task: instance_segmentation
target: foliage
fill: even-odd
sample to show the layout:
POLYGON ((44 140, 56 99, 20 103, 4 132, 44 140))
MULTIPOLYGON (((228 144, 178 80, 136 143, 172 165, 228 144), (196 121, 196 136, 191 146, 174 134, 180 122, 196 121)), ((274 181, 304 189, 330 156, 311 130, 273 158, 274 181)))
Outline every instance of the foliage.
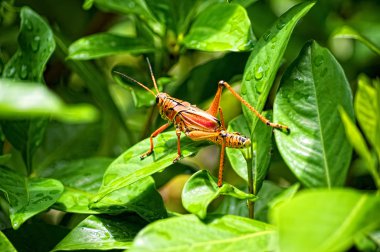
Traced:
POLYGON ((217 0, 200 1, 144 0, 117 1, 113 0, 58 1, 53 5, 48 1, 25 1, 3 0, 0 4, 0 251, 112 250, 149 251, 318 251, 378 251, 380 247, 380 196, 380 82, 378 78, 379 46, 379 4, 372 1, 303 1, 297 4, 293 1, 217 0), (218 187, 216 181, 219 152, 206 141, 193 141, 185 137, 180 140, 183 159, 174 165, 173 160, 177 155, 177 135, 171 129, 154 137, 154 153, 141 161, 140 156, 151 147, 149 135, 163 123, 154 104, 155 98, 135 83, 113 75, 114 71, 123 72, 151 88, 146 58, 150 60, 159 90, 206 109, 215 95, 218 81, 224 79, 250 104, 271 121, 289 126, 290 133, 271 129, 227 91, 223 93, 221 105, 228 130, 250 137, 252 145, 246 149, 227 149, 223 185, 218 187))

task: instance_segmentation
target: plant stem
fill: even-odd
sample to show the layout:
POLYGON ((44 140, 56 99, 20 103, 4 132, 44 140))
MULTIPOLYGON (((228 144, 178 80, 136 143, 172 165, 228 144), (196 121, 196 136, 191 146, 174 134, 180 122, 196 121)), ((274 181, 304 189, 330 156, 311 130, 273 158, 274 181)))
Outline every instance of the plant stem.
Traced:
MULTIPOLYGON (((250 194, 254 194, 253 178, 252 163, 252 158, 253 154, 252 152, 252 148, 249 148, 249 153, 246 157, 247 166, 248 182, 248 193, 250 194)), ((249 201, 247 202, 248 206, 249 218, 254 219, 254 203, 253 201, 249 201)))

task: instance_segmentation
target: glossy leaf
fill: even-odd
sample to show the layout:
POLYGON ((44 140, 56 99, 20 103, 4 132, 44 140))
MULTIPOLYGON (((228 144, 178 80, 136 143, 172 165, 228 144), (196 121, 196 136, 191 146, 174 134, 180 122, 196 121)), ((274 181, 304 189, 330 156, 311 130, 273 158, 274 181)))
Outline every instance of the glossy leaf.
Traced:
POLYGON ((134 212, 141 216, 144 219, 150 222, 167 217, 167 213, 160 194, 156 190, 154 180, 150 177, 144 177, 136 182, 122 187, 115 191, 113 191, 95 202, 90 203, 90 209, 101 213, 116 214, 127 212, 134 212))
POLYGON ((380 55, 380 47, 376 45, 367 38, 361 34, 353 28, 349 26, 341 26, 343 27, 339 27, 333 34, 334 38, 350 38, 355 39, 359 41, 365 45, 374 52, 379 55, 380 55))
MULTIPOLYGON (((138 143, 119 156, 107 169, 105 173, 102 185, 97 195, 94 199, 94 202, 98 201, 110 193, 151 175, 164 169, 172 164, 177 155, 177 138, 175 132, 172 131, 160 134, 154 139, 154 152, 149 156, 142 160, 140 158, 141 155, 147 151, 150 147, 149 139, 146 139, 138 143)), ((184 157, 194 154, 197 150, 198 143, 184 137, 181 141, 181 150, 184 157)))
POLYGON ((320 46, 315 42, 309 42, 304 47, 296 60, 284 75, 279 91, 274 104, 274 120, 281 122, 290 127, 290 134, 286 134, 276 131, 275 135, 278 148, 283 158, 291 170, 303 184, 309 187, 327 187, 340 186, 344 184, 352 153, 352 149, 346 137, 343 124, 340 118, 338 109, 341 105, 348 113, 349 117, 353 118, 352 94, 343 70, 339 64, 328 50, 320 46))
POLYGON ((13 246, 12 244, 4 234, 0 231, 0 251, 14 252, 18 252, 17 251, 13 246))
MULTIPOLYGON (((246 64, 242 84, 241 93, 242 97, 255 107, 258 111, 262 111, 266 102, 269 93, 281 62, 284 53, 293 30, 298 21, 312 8, 316 1, 305 1, 293 7, 281 16, 273 25, 259 40, 255 45, 246 64)), ((258 119, 246 106, 242 105, 244 114, 250 126, 252 132, 256 126, 258 119)), ((282 121, 276 121, 274 122, 283 123, 282 121)))
POLYGON ((135 239, 132 246, 129 251, 133 252, 156 251, 158 252, 163 251, 233 251, 271 251, 275 249, 273 241, 275 237, 275 231, 272 226, 267 224, 246 218, 236 216, 226 215, 222 217, 212 217, 208 218, 203 222, 193 215, 182 215, 184 216, 170 218, 165 220, 158 221, 149 225, 140 232, 135 239))
POLYGON ((380 158, 380 117, 379 119, 380 111, 380 83, 377 79, 373 81, 374 86, 371 85, 371 81, 362 74, 359 78, 357 92, 355 98, 355 102, 354 107, 358 122, 363 131, 363 132, 370 143, 375 149, 379 158, 380 158))
POLYGON ((97 34, 83 37, 76 41, 71 44, 69 48, 69 54, 67 58, 77 60, 84 60, 93 59, 106 56, 112 55, 116 55, 122 53, 128 53, 139 54, 146 53, 154 51, 154 47, 145 41, 138 38, 122 36, 109 33, 99 33, 97 34))
POLYGON ((3 77, 17 79, 41 82, 43 77, 42 75, 47 62, 55 48, 55 44, 52 31, 46 22, 36 13, 28 7, 23 7, 21 10, 21 22, 18 40, 19 49, 4 67, 3 77))
POLYGON ((206 217, 208 205, 215 199, 221 195, 225 195, 234 197, 240 199, 245 199, 253 201, 256 200, 256 196, 251 194, 246 193, 229 184, 225 183, 219 188, 217 184, 217 179, 211 176, 208 171, 204 170, 200 170, 194 174, 186 183, 183 189, 182 194, 182 203, 185 209, 203 219, 206 217))
POLYGON ((101 185, 103 175, 107 167, 112 161, 112 159, 106 158, 95 158, 85 159, 66 162, 61 162, 56 165, 45 170, 41 175, 45 177, 53 178, 61 181, 64 186, 64 191, 60 197, 54 205, 56 209, 67 212, 88 214, 99 213, 96 211, 89 209, 89 205, 92 199, 96 194, 101 185))
POLYGON ((84 104, 74 105, 66 105, 57 95, 52 92, 45 86, 35 82, 13 81, 9 79, 0 79, 0 118, 5 119, 17 119, 45 117, 52 117, 55 119, 66 122, 87 122, 97 120, 97 110, 91 105, 84 104))
POLYGON ((254 38, 251 29, 250 20, 244 8, 237 4, 215 4, 209 8, 206 8, 196 19, 192 25, 189 32, 185 37, 183 41, 184 45, 188 48, 206 51, 243 51, 251 49, 254 38))
POLYGON ((302 251, 344 251, 352 246, 354 239, 360 235, 365 234, 380 226, 380 219, 377 217, 380 210, 380 197, 348 189, 341 189, 327 190, 323 190, 305 191, 295 196, 294 198, 276 206, 272 209, 270 214, 272 222, 278 226, 280 251, 289 251, 293 252, 302 251))
POLYGON ((129 217, 125 218, 106 216, 98 216, 90 215, 73 229, 61 242, 57 244, 53 251, 91 249, 98 250, 121 249, 128 249, 131 245, 133 239, 139 230, 144 226, 145 222, 133 216, 135 218, 129 217))
POLYGON ((27 179, 11 170, 2 167, 0 175, 0 190, 3 191, 10 206, 10 218, 14 229, 18 229, 24 222, 33 216, 47 209, 52 205, 53 205, 63 191, 63 186, 59 181, 52 179, 45 179, 39 178, 27 179))

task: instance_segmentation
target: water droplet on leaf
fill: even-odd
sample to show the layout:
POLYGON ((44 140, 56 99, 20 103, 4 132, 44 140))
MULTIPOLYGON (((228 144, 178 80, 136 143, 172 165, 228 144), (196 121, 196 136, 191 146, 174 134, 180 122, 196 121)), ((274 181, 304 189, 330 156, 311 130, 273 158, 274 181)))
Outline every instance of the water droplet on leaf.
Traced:
POLYGON ((250 81, 252 79, 252 75, 253 75, 251 71, 248 71, 245 77, 245 78, 246 81, 250 81))
POLYGON ((264 40, 267 41, 268 41, 271 35, 271 32, 267 31, 269 32, 266 32, 263 36, 264 40))
POLYGON ((26 65, 22 65, 20 68, 20 70, 19 74, 20 78, 25 80, 28 76, 28 67, 26 65))
POLYGON ((241 95, 246 95, 247 91, 246 90, 246 86, 244 85, 242 85, 241 90, 241 95))
POLYGON ((15 67, 11 67, 8 72, 7 77, 14 77, 16 70, 16 68, 15 67))
POLYGON ((281 30, 286 24, 283 19, 280 18, 276 26, 278 30, 281 30))
POLYGON ((40 42, 41 38, 39 36, 35 36, 32 41, 31 44, 32 49, 35 53, 36 52, 38 51, 40 46, 40 42))
POLYGON ((33 26, 31 22, 29 20, 25 20, 25 25, 28 30, 31 31, 33 30, 33 26))
POLYGON ((256 80, 261 80, 263 78, 264 74, 264 68, 261 66, 260 66, 256 68, 255 73, 254 75, 256 80))

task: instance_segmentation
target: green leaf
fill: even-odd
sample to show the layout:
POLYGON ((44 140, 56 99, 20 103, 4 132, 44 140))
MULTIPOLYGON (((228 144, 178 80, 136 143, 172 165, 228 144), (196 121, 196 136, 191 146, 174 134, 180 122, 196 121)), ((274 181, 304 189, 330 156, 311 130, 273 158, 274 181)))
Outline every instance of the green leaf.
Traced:
POLYGON ((37 214, 47 209, 52 205, 53 205, 63 191, 63 186, 59 181, 52 179, 47 179, 37 178, 27 179, 18 174, 13 171, 3 167, 1 167, 0 180, 0 190, 4 192, 7 200, 10 206, 10 218, 14 229, 18 229, 25 221, 37 214))
MULTIPOLYGON (((36 13, 28 7, 22 7, 20 12, 21 20, 20 30, 18 38, 18 49, 11 59, 5 65, 2 77, 9 78, 27 80, 43 83, 43 72, 47 62, 55 48, 55 44, 52 31, 46 22, 36 13)), ((4 134, 11 143, 15 145, 14 139, 18 136, 29 136, 21 141, 17 140, 17 149, 21 151, 28 173, 31 173, 32 167, 32 157, 38 145, 42 140, 46 122, 44 119, 39 120, 12 121, 2 122, 2 127, 7 127, 8 129, 4 134)))
POLYGON ((100 33, 84 37, 83 37, 76 41, 71 44, 69 48, 69 53, 68 58, 75 60, 84 60, 93 59, 106 56, 112 55, 116 55, 122 53, 128 53, 139 54, 146 53, 154 51, 154 47, 146 42, 146 41, 138 38, 122 36, 108 33, 100 33))
POLYGON ((352 94, 343 70, 339 64, 328 50, 319 46, 316 42, 311 41, 306 44, 298 57, 285 73, 277 96, 274 105, 274 120, 289 126, 291 134, 284 134, 280 132, 275 132, 276 143, 283 158, 291 170, 303 184, 309 187, 325 187, 342 186, 345 181, 351 158, 352 149, 346 137, 343 124, 339 116, 338 107, 342 106, 348 113, 349 117, 353 118, 352 94))
POLYGON ((101 185, 103 175, 107 167, 113 160, 109 158, 93 157, 95 158, 84 159, 65 162, 60 162, 56 165, 45 170, 41 175, 45 177, 53 178, 61 181, 64 186, 64 191, 60 197, 54 205, 56 209, 67 212, 89 214, 97 213, 99 212, 89 209, 88 205, 96 194, 101 185))
POLYGON ((339 108, 340 115, 342 119, 347 137, 349 141, 359 155, 365 162, 368 170, 371 174, 378 188, 380 188, 380 175, 377 170, 375 161, 372 157, 371 153, 367 146, 366 142, 360 131, 350 117, 343 108, 339 108))
POLYGON ((36 13, 28 7, 23 7, 21 10, 21 24, 18 39, 19 48, 12 58, 8 62, 5 66, 3 73, 3 77, 17 79, 42 82, 43 77, 42 75, 47 62, 55 48, 55 44, 52 31, 46 22, 36 13))
POLYGON ((0 231, 0 251, 12 252, 16 252, 18 251, 14 248, 12 244, 4 234, 0 231))
POLYGON ((380 55, 380 48, 372 42, 367 38, 351 27, 349 26, 341 26, 343 27, 339 27, 335 32, 334 30, 333 37, 336 38, 350 38, 355 39, 361 42, 374 52, 379 55, 380 55))
POLYGON ((271 251, 276 250, 273 241, 276 233, 272 226, 267 224, 246 218, 235 216, 227 215, 220 217, 211 217, 202 222, 195 215, 182 215, 184 216, 170 218, 165 220, 158 221, 149 225, 140 232, 135 239, 132 246, 129 251, 133 252, 156 251, 180 251, 184 252, 189 251, 271 251))
POLYGON ((144 226, 145 222, 135 216, 124 218, 117 216, 113 217, 109 216, 95 216, 91 215, 77 225, 62 241, 56 245, 53 251, 68 250, 99 250, 122 249, 127 249, 131 246, 133 238, 134 238, 139 230, 144 226))
MULTIPOLYGON (((264 34, 255 45, 246 64, 242 84, 241 93, 242 97, 255 107, 258 111, 262 111, 266 102, 268 95, 270 91, 278 69, 292 32, 298 21, 312 8, 316 1, 306 1, 295 6, 282 15, 270 29, 266 32, 264 34)), ((258 119, 247 107, 242 105, 244 114, 251 128, 251 133, 256 126, 258 119)))
POLYGON ((294 252, 301 251, 346 251, 353 243, 354 239, 360 235, 365 234, 380 226, 380 221, 378 214, 380 210, 380 197, 373 195, 363 193, 349 189, 341 189, 327 190, 321 190, 305 191, 297 195, 292 199, 278 205, 271 210, 270 215, 272 222, 277 225, 279 233, 279 240, 280 250, 285 252, 288 251, 294 252))
POLYGON ((225 195, 234 197, 240 199, 245 199, 253 201, 256 200, 256 195, 248 194, 240 190, 229 184, 225 183, 219 188, 216 181, 217 179, 211 176, 207 170, 201 170, 192 175, 192 176, 186 183, 183 189, 182 194, 182 201, 184 208, 190 212, 195 214, 204 220, 205 216, 206 218, 208 205, 215 199, 221 195, 225 195))
MULTIPOLYGON (((160 134, 154 139, 154 152, 148 157, 142 160, 139 157, 150 148, 150 142, 148 138, 138 143, 119 156, 107 169, 104 175, 103 183, 97 195, 94 199, 95 203, 110 193, 151 175, 164 169, 172 164, 177 155, 177 138, 175 132, 171 131, 160 134)), ((197 151, 199 143, 192 141, 187 138, 181 139, 181 147, 182 155, 185 157, 192 155, 197 151)))
POLYGON ((251 29, 250 20, 244 8, 237 4, 215 4, 211 7, 204 10, 196 19, 191 27, 189 32, 185 37, 183 41, 184 44, 187 48, 206 51, 243 51, 251 49, 254 38, 251 29))
MULTIPOLYGON (((8 79, 0 79, 0 118, 5 119, 18 119, 46 117, 52 117, 55 119, 65 122, 72 122, 76 123, 81 122, 88 122, 96 120, 98 115, 96 108, 91 105, 86 104, 72 105, 66 105, 57 95, 52 92, 45 86, 35 82, 15 81, 8 79)), ((16 122, 12 124, 6 123, 13 128, 17 127, 16 122)), ((21 146, 13 142, 16 148, 21 148, 21 146)), ((30 126, 37 126, 36 123, 30 126)), ((20 135, 23 128, 20 128, 20 135)), ((38 139, 42 139, 41 135, 38 139)))
POLYGON ((380 93, 380 83, 377 79, 373 82, 375 87, 371 85, 371 80, 362 74, 359 78, 358 87, 354 103, 355 112, 359 124, 369 142, 375 149, 379 158, 380 158, 380 118, 379 120, 380 109, 379 105, 380 103, 379 99, 380 95, 378 92, 380 93))
POLYGON ((156 190, 154 180, 150 177, 145 177, 132 184, 129 184, 119 189, 108 194, 99 200, 90 204, 90 209, 94 210, 101 213, 116 214, 127 212, 135 212, 149 222, 168 217, 160 194, 156 190))

